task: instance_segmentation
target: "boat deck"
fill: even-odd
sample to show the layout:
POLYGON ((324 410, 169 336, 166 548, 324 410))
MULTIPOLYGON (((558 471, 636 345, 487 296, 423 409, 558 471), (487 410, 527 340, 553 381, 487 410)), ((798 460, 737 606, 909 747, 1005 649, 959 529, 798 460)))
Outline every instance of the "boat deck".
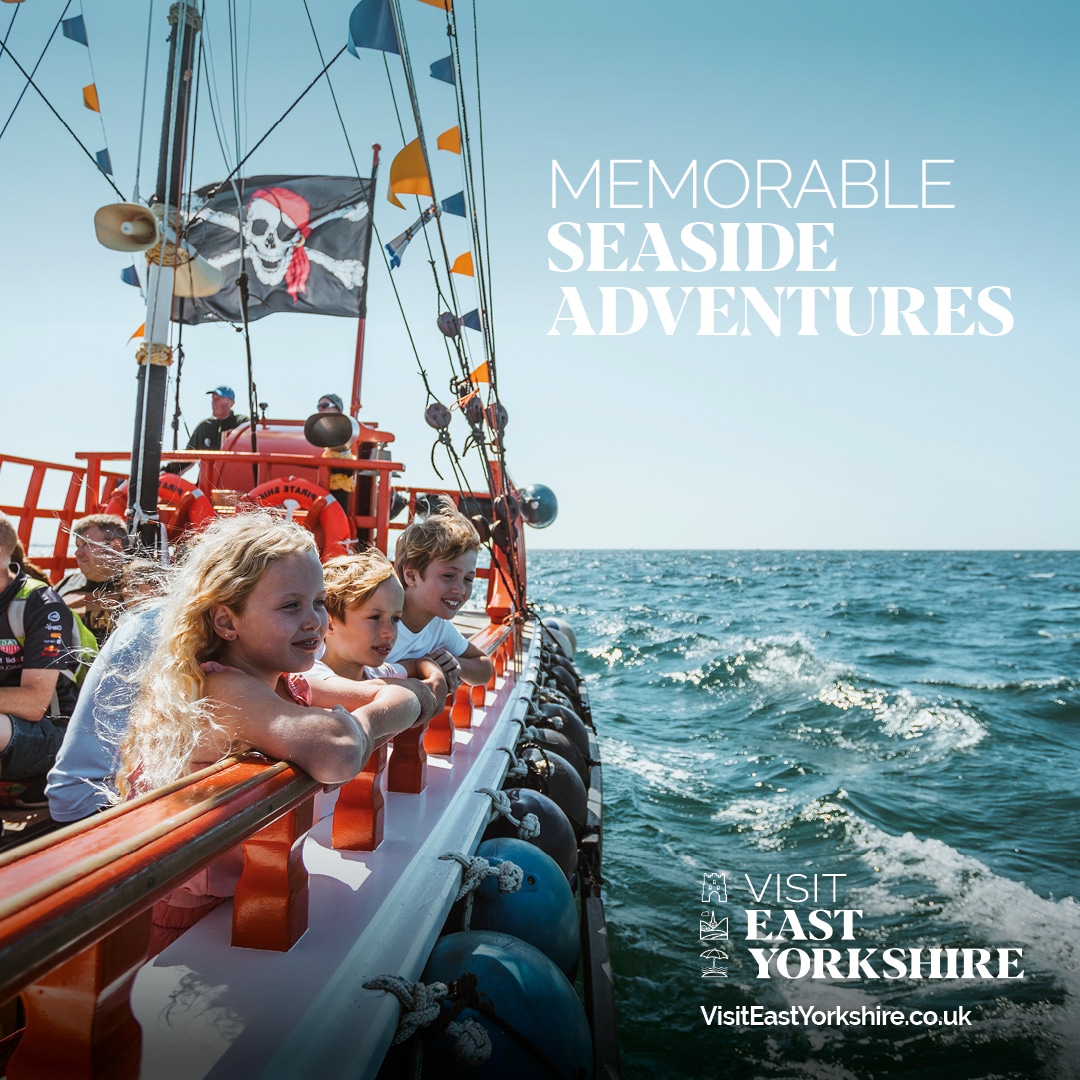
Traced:
MULTIPOLYGON (((417 980, 448 913, 462 871, 457 863, 438 859, 447 852, 471 852, 487 824, 491 802, 476 789, 500 786, 510 759, 500 748, 513 746, 537 675, 540 648, 526 631, 524 669, 516 678, 510 668, 474 711, 472 727, 456 731, 453 755, 428 757, 427 788, 420 795, 386 792, 384 840, 374 853, 332 850, 330 809, 337 793, 316 797, 316 822, 304 843, 304 859, 310 878, 309 929, 287 954, 230 948, 231 903, 218 907, 139 972, 132 991, 132 1011, 143 1029, 142 1074, 160 1080, 249 1076, 295 1078, 339 1076, 374 1078, 396 1026, 401 1007, 393 996, 364 989, 362 984, 383 973, 417 980)), ((458 620, 469 634, 487 619, 465 615, 458 620)))

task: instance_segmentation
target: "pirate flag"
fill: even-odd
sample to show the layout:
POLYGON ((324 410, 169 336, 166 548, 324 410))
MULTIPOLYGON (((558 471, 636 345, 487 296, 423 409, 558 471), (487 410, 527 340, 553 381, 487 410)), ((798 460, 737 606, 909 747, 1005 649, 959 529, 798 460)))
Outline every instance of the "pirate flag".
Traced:
POLYGON ((372 180, 352 177, 257 176, 220 186, 213 183, 193 193, 191 207, 186 216, 186 243, 211 265, 225 270, 225 285, 214 295, 197 298, 173 298, 173 321, 191 324, 215 321, 242 322, 239 279, 242 268, 248 275, 248 319, 252 321, 278 311, 357 317, 365 315, 366 273, 371 234, 370 207, 372 180))

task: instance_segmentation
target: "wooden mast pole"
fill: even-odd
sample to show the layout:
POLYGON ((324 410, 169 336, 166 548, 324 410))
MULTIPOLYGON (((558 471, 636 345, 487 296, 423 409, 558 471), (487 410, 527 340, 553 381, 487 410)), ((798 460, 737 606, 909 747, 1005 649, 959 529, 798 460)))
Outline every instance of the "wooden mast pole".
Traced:
POLYGON ((148 255, 147 310, 144 341, 138 374, 135 427, 128 495, 129 527, 145 548, 156 549, 161 541, 157 515, 158 485, 166 408, 166 395, 171 354, 168 345, 175 273, 167 254, 176 247, 176 215, 180 200, 192 82, 193 57, 201 20, 192 2, 178 0, 169 10, 170 34, 169 66, 157 179, 152 204, 160 209, 162 241, 156 257, 153 249, 148 255))
POLYGON ((356 349, 354 363, 354 371, 350 402, 349 413, 353 418, 357 418, 361 407, 361 392, 366 314, 366 302, 368 278, 370 273, 370 257, 371 241, 374 231, 373 212, 374 208, 376 176, 379 162, 380 144, 372 144, 373 157, 372 159, 370 197, 368 207, 369 224, 363 260, 365 279, 362 292, 363 300, 363 313, 358 321, 356 349))

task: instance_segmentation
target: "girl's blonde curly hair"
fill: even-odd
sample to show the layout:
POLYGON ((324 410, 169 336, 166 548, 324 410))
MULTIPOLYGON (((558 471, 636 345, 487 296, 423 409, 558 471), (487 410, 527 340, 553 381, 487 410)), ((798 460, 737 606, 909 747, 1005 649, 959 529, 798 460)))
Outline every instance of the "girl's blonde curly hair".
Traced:
POLYGON ((265 512, 251 512, 215 521, 192 541, 182 563, 171 573, 161 602, 156 644, 133 677, 138 687, 127 736, 122 744, 116 787, 126 797, 134 784, 139 791, 155 789, 186 774, 201 740, 214 730, 225 731, 215 718, 214 703, 205 696, 205 678, 201 665, 220 656, 225 644, 212 627, 211 608, 221 604, 241 613, 255 587, 270 565, 294 553, 319 553, 313 535, 300 526, 265 512))

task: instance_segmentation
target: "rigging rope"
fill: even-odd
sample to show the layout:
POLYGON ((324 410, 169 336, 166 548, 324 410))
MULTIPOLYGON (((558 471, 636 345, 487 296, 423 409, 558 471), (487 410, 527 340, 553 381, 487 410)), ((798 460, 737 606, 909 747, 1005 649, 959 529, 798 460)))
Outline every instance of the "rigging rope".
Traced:
POLYGON ((131 202, 140 203, 140 188, 141 166, 148 96, 149 61, 152 37, 153 15, 154 2, 150 0, 148 4, 148 16, 147 35, 145 52, 142 98, 140 110, 140 119, 136 161, 136 170, 133 193, 131 202))
MULTIPOLYGON (((124 194, 101 168, 94 156, 81 141, 72 129, 56 110, 45 95, 32 79, 32 75, 25 70, 8 47, 4 43, 0 43, 0 54, 5 53, 13 62, 27 81, 27 85, 34 90, 56 118, 63 126, 94 165, 95 169, 105 180, 113 190, 121 201, 125 200, 124 194)), ((22 93, 9 115, 8 120, 0 131, 1 138, 22 99, 22 93)))
MULTIPOLYGON (((5 51, 13 61, 26 78, 28 85, 32 86, 42 97, 49 104, 41 92, 32 81, 32 77, 37 71, 70 6, 72 0, 68 0, 46 42, 29 76, 6 47, 8 35, 0 45, 0 52, 5 51)), ((24 86, 21 91, 4 124, 0 131, 1 140, 24 97, 28 87, 24 86)), ((18 8, 12 17, 12 21, 8 29, 9 34, 18 8)))
MULTIPOLYGON (((348 46, 343 46, 339 50, 292 103, 270 127, 251 149, 237 164, 227 177, 209 190, 207 197, 208 202, 224 185, 232 180, 261 145, 298 105, 322 78, 333 64, 346 52, 348 46)), ((198 220, 201 210, 195 215, 193 220, 198 220)))

